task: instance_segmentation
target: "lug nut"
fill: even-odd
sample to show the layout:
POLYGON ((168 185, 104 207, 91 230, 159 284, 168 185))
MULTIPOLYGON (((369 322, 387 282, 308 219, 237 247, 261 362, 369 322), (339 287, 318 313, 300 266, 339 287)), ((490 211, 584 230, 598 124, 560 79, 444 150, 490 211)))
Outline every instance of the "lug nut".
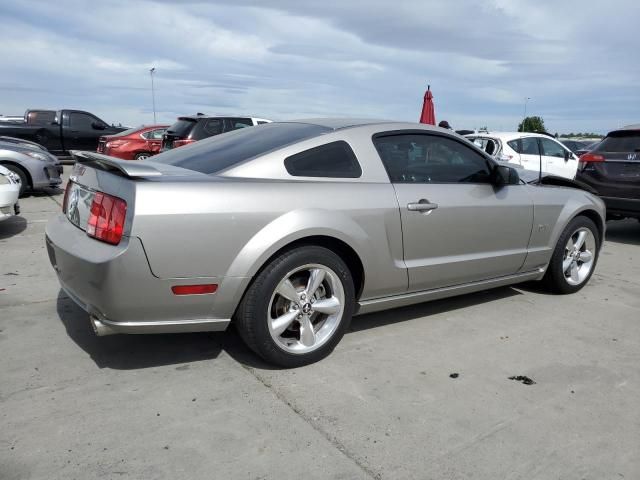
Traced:
POLYGON ((306 295, 304 293, 301 295, 301 299, 304 300, 306 299, 306 295))

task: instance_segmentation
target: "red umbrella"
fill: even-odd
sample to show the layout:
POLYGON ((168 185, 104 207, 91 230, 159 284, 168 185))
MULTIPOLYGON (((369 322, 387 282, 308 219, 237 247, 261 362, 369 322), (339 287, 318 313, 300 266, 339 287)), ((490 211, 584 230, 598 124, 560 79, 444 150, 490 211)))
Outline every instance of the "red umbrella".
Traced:
POLYGON ((430 86, 429 85, 424 97, 424 101, 420 118, 420 123, 435 125, 436 124, 435 117, 435 110, 433 100, 433 96, 430 90, 430 86))

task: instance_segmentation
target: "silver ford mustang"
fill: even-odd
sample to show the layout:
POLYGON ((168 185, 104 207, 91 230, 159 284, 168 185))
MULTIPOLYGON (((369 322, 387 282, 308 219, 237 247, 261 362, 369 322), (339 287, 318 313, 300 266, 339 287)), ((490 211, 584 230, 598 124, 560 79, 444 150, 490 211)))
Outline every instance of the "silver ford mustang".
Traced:
POLYGON ((51 220, 46 229, 47 252, 64 291, 87 312, 97 334, 219 331, 234 323, 247 345, 269 362, 289 367, 315 362, 332 351, 348 327, 352 316, 530 280, 541 280, 556 293, 574 293, 585 285, 593 272, 604 235, 605 206, 599 198, 579 188, 523 182, 515 169, 500 165, 468 141, 447 130, 418 124, 326 119, 265 124, 224 134, 153 157, 153 161, 127 162, 94 153, 79 152, 65 195, 63 213, 51 220))

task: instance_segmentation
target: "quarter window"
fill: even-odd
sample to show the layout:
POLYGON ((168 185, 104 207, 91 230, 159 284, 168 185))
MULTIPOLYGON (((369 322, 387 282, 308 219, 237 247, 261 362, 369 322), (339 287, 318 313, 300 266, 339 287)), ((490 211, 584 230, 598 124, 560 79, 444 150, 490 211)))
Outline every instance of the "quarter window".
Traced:
POLYGON ((345 141, 339 141, 313 148, 286 158, 284 164, 288 173, 293 176, 340 178, 356 178, 360 177, 362 173, 361 168, 351 147, 345 141))
POLYGON ((555 157, 564 158, 565 154, 565 151, 563 147, 557 143, 549 139, 543 138, 541 139, 543 155, 555 157))
POLYGON ((232 130, 253 126, 253 121, 249 118, 229 118, 228 121, 230 126, 229 129, 232 130))
POLYGON ((392 183, 489 183, 491 178, 491 165, 489 161, 471 148, 456 140, 443 136, 420 134, 400 134, 402 135, 379 136, 374 138, 374 143, 378 151, 392 183))
POLYGON ((512 140, 507 142, 507 143, 511 149, 512 148, 515 152, 519 153, 522 153, 522 146, 519 138, 515 140, 512 140))

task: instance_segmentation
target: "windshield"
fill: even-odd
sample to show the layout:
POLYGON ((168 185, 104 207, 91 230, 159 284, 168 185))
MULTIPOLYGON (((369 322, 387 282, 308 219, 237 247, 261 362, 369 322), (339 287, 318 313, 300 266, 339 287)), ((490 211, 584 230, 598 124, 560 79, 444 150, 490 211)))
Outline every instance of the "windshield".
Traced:
POLYGON ((320 135, 332 130, 328 128, 316 125, 299 123, 271 123, 249 128, 245 128, 222 134, 199 141, 191 145, 168 151, 153 157, 152 161, 188 169, 207 174, 215 174, 242 162, 299 141, 320 135))

